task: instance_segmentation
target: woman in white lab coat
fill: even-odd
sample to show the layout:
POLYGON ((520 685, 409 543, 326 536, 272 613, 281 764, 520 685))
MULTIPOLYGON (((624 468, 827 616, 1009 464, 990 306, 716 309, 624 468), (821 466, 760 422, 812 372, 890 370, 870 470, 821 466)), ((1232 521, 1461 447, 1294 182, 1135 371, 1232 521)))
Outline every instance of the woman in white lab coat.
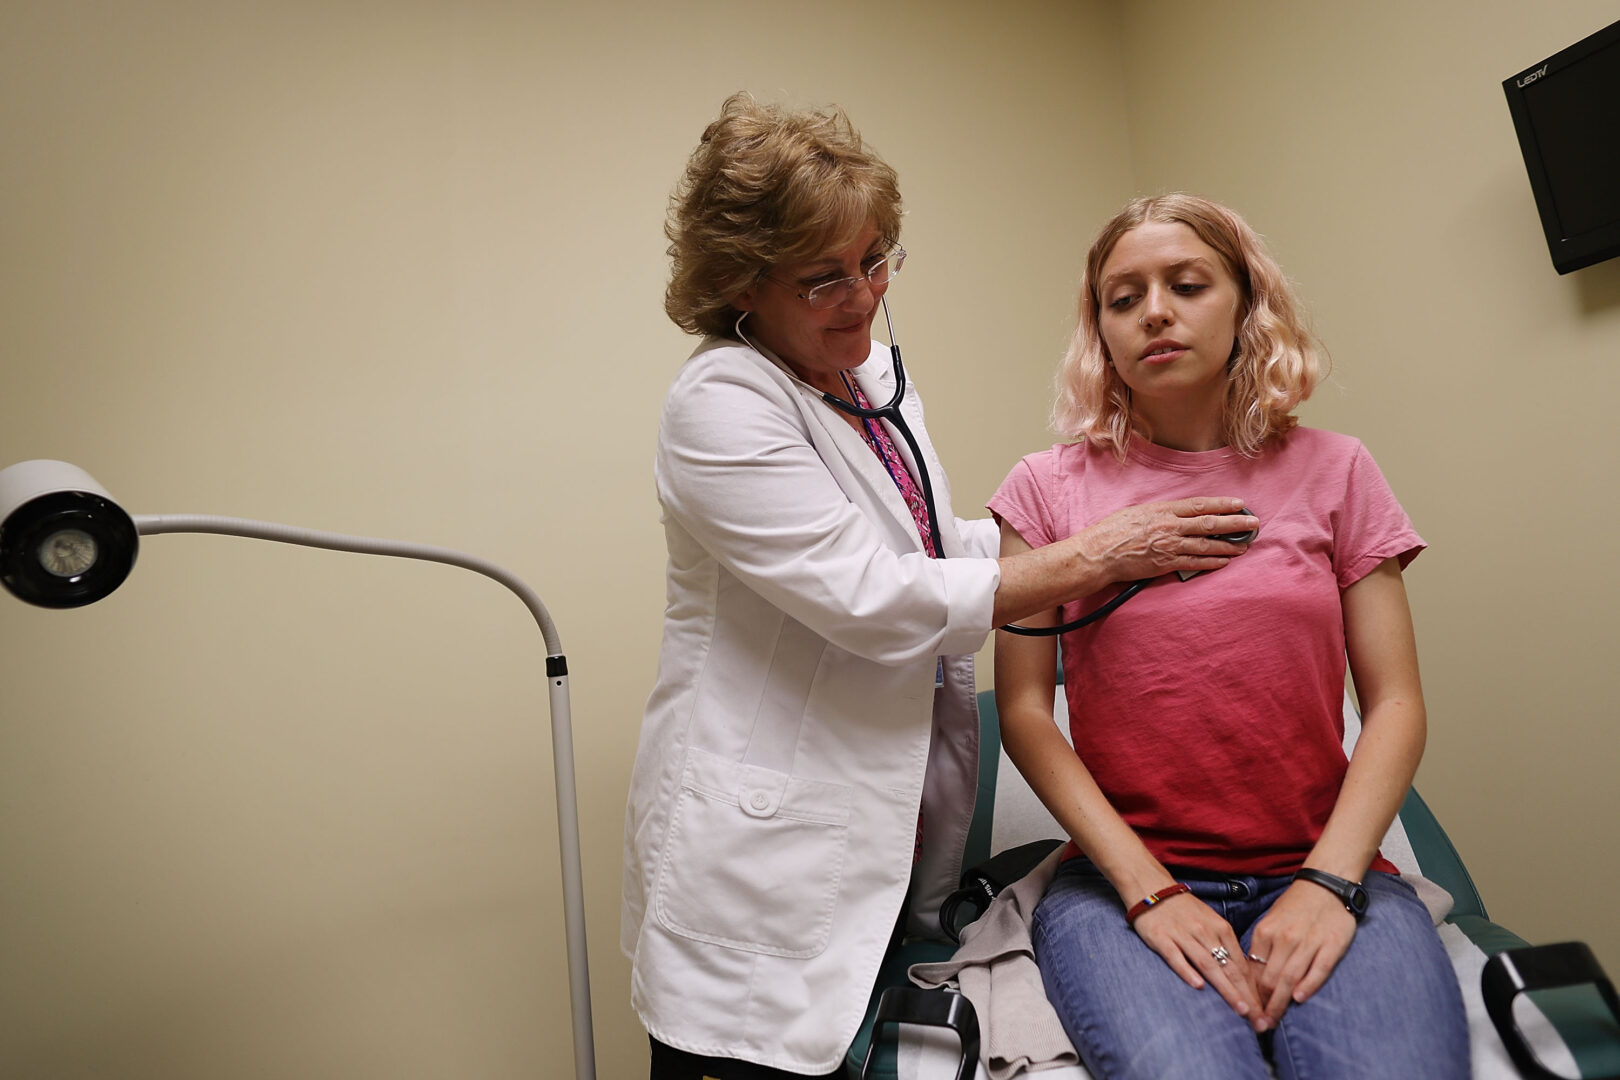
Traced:
POLYGON ((794 112, 733 95, 704 135, 673 198, 668 226, 673 272, 665 308, 678 325, 705 338, 674 378, 661 417, 655 473, 668 547, 666 616, 658 677, 646 709, 628 804, 622 947, 633 962, 632 1001, 651 1036, 654 1080, 741 1080, 834 1074, 855 1033, 909 888, 911 929, 936 930, 937 905, 958 878, 977 776, 978 731, 972 658, 992 628, 1124 580, 1219 567, 1244 549, 1209 537, 1253 528, 1239 498, 1218 496, 1131 507, 1058 544, 999 560, 993 520, 958 520, 914 391, 900 405, 919 454, 888 421, 863 420, 835 408, 823 395, 857 405, 889 402, 895 383, 889 352, 869 332, 881 302, 904 261, 897 179, 838 111, 794 112), (922 470, 931 478, 938 532, 924 507, 922 470))

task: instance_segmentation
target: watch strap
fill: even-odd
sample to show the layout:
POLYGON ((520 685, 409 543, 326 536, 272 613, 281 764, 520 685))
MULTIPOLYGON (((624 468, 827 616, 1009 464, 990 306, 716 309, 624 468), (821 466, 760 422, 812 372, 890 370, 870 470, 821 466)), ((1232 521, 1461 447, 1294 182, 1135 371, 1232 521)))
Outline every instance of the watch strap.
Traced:
POLYGON ((1365 914, 1368 901, 1368 895, 1363 884, 1320 870, 1308 867, 1302 867, 1294 873, 1293 880, 1310 882, 1327 889, 1339 897, 1349 911, 1359 919, 1365 914))

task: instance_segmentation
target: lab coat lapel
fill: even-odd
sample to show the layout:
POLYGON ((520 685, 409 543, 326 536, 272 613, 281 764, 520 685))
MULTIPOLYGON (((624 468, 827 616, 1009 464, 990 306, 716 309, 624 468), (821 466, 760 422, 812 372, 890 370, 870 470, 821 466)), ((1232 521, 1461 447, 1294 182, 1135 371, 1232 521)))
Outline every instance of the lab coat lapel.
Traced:
MULTIPOLYGON (((857 505, 886 514, 892 527, 891 532, 905 541, 908 550, 923 551, 922 543, 908 505, 877 454, 835 408, 825 402, 819 392, 795 376, 773 352, 751 341, 750 346, 765 357, 788 379, 798 393, 807 422, 820 428, 813 440, 826 461, 829 451, 837 455, 845 471, 831 467, 834 478, 857 505)), ((893 383, 889 349, 874 341, 868 360, 852 373, 869 402, 886 403, 892 393, 893 383)), ((914 471, 914 465, 902 438, 890 426, 889 430, 902 457, 914 471)), ((914 401, 909 393, 906 404, 907 422, 920 427, 920 416, 910 407, 914 401)))
MULTIPOLYGON (((855 503, 887 515, 891 534, 904 539, 906 550, 923 551, 921 541, 908 506, 880 458, 853 427, 811 387, 795 379, 807 418, 820 427, 823 438, 815 441, 833 449, 857 482, 860 490, 850 490, 846 478, 839 478, 840 470, 834 469, 834 474, 855 503)), ((870 359, 853 373, 869 401, 886 402, 893 387, 885 390, 863 374, 878 366, 870 359)), ((877 347, 872 354, 887 362, 887 348, 877 347)), ((896 434, 895 441, 898 447, 903 442, 896 434)), ((903 457, 909 457, 903 447, 900 451, 903 457)))
POLYGON ((875 500, 877 509, 886 515, 897 534, 907 539, 911 550, 922 551, 921 542, 908 506, 880 458, 853 427, 812 389, 801 386, 801 394, 814 399, 808 403, 812 420, 820 424, 832 447, 836 449, 843 462, 858 479, 863 491, 847 491, 857 503, 869 505, 875 500))

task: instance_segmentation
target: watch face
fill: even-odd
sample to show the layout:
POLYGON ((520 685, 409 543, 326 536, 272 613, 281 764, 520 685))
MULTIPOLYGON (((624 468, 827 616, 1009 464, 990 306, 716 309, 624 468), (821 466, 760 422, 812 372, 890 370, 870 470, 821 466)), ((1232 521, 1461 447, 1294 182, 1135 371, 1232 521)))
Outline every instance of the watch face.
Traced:
POLYGON ((1356 884, 1348 892, 1346 899, 1346 906, 1358 919, 1364 916, 1369 906, 1369 895, 1367 891, 1362 885, 1356 884))

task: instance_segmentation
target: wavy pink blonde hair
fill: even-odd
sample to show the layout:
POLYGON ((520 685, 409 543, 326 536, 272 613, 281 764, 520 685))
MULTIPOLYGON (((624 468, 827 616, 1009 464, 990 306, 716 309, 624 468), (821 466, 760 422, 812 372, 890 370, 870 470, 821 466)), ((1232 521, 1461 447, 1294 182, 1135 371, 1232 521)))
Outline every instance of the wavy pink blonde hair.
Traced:
POLYGON ((1235 356, 1231 362, 1222 428, 1227 445, 1248 457, 1256 456, 1269 438, 1289 431, 1299 422, 1291 413, 1306 400, 1327 372, 1327 354, 1309 329, 1294 290, 1258 236, 1236 212, 1209 200, 1180 192, 1132 200, 1104 226, 1088 253, 1079 299, 1078 325, 1056 378, 1057 398, 1052 411, 1052 428, 1066 437, 1087 439, 1109 448, 1123 461, 1132 431, 1151 438, 1144 422, 1132 415, 1130 391, 1113 370, 1100 330, 1097 286, 1105 263, 1123 234, 1145 222, 1183 223, 1217 253, 1242 295, 1235 356))

